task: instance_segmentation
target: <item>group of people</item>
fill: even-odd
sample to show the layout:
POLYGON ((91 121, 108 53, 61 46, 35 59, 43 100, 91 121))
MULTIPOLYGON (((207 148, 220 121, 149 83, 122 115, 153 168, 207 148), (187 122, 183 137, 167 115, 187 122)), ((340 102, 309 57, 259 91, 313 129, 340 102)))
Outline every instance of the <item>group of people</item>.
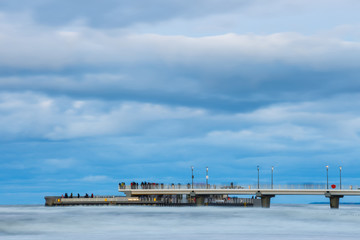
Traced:
MULTIPOLYGON (((163 183, 159 183, 143 182, 139 183, 134 181, 130 183, 130 189, 139 189, 139 185, 140 187, 140 189, 164 189, 164 185, 163 183)), ((119 189, 126 189, 126 186, 125 182, 121 182, 120 184, 119 182, 119 189)), ((171 185, 171 188, 176 189, 174 188, 181 188, 181 183, 177 184, 177 187, 176 186, 173 182, 171 185)), ((189 190, 191 187, 190 183, 189 183, 186 185, 189 190)))
POLYGON ((120 184, 119 182, 119 189, 125 189, 126 187, 126 186, 125 182, 121 182, 120 184))
MULTIPOLYGON (((73 194, 72 192, 69 196, 66 192, 63 196, 62 194, 62 198, 74 198, 73 194)), ((89 197, 94 198, 94 194, 92 193, 90 197, 88 193, 87 192, 84 196, 84 198, 91 198, 89 197)), ((78 192, 77 197, 77 198, 81 198, 80 194, 78 192)))
POLYGON ((152 183, 148 182, 144 181, 146 182, 141 182, 141 184, 140 185, 142 189, 158 189, 160 185, 163 189, 164 184, 162 182, 161 184, 157 183, 152 183))
MULTIPOLYGON (((164 184, 162 182, 161 184, 159 183, 144 182, 139 183, 134 181, 130 183, 130 189, 139 189, 139 185, 141 189, 155 189, 164 188, 164 184)), ((126 189, 126 185, 125 182, 121 182, 120 184, 119 182, 119 188, 122 189, 126 189)))

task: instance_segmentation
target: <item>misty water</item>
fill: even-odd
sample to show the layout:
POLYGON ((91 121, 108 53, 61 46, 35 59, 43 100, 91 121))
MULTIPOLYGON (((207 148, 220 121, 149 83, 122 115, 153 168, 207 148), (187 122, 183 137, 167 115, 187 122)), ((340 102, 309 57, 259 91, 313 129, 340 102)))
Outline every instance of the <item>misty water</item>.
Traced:
POLYGON ((360 229, 360 206, 341 205, 339 209, 329 209, 329 205, 272 205, 270 209, 234 207, 157 207, 135 206, 54 207, 34 206, 0 206, 0 239, 4 240, 27 239, 126 239, 359 239, 360 229))

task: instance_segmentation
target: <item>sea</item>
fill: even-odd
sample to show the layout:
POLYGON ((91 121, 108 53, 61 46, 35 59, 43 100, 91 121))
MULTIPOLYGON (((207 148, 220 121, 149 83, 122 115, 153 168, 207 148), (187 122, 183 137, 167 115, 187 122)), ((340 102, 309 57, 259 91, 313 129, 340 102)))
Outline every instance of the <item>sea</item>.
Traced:
POLYGON ((252 239, 313 239, 360 239, 360 205, 341 205, 339 209, 330 209, 328 205, 291 205, 273 204, 269 209, 245 207, 164 207, 142 206, 90 206, 50 207, 30 205, 26 206, 0 206, 0 240, 39 240, 100 239, 194 239, 252 239))

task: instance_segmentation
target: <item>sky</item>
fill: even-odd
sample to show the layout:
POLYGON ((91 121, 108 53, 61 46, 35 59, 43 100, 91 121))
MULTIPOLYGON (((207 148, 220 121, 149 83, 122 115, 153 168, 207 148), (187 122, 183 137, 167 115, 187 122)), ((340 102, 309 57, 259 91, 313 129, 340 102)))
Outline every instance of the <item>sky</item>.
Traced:
MULTIPOLYGON (((209 183, 214 184, 236 184, 245 186, 257 183, 257 165, 260 169, 260 184, 270 184, 271 166, 274 166, 274 184, 326 183, 326 165, 329 165, 329 183, 339 185, 339 166, 342 166, 342 181, 344 185, 360 186, 360 20, 359 16, 360 0, 194 0, 190 2, 175 0, 105 0, 101 1, 75 0, 0 0, 0 204, 44 204, 44 196, 68 193, 93 193, 97 195, 118 195, 117 186, 118 182, 145 181, 172 183, 187 183, 191 181, 191 166, 194 166, 195 183, 205 183, 205 169, 209 166, 209 183)), ((276 196, 274 202, 291 202, 325 201, 325 197, 289 198, 276 196)))

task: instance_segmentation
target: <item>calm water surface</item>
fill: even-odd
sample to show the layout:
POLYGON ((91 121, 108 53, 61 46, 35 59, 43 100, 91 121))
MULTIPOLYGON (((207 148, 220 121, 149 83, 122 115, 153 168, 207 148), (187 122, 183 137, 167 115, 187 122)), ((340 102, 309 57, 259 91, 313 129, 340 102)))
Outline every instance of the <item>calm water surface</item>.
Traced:
POLYGON ((328 205, 272 205, 271 209, 251 208, 217 207, 135 207, 131 206, 75 207, 12 206, 0 206, 0 239, 4 240, 27 239, 104 239, 104 237, 114 239, 228 239, 345 239, 359 239, 360 229, 360 206, 342 206, 337 210, 331 210, 328 205))

